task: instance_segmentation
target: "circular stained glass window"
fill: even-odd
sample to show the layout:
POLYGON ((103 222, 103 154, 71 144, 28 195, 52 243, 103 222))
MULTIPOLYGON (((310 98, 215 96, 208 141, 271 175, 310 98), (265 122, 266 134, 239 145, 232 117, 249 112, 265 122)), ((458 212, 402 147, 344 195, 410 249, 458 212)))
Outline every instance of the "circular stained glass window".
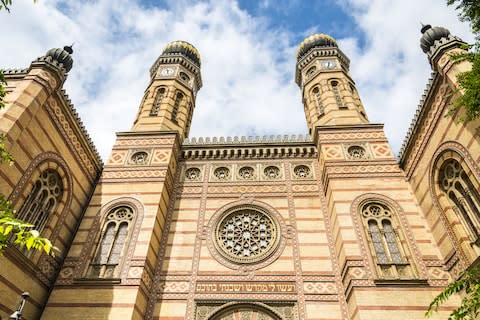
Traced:
POLYGON ((234 211, 227 214, 218 221, 215 232, 215 244, 218 250, 229 260, 238 263, 254 263, 259 262, 269 257, 278 245, 279 241, 279 227, 275 220, 265 212, 248 208, 234 211))

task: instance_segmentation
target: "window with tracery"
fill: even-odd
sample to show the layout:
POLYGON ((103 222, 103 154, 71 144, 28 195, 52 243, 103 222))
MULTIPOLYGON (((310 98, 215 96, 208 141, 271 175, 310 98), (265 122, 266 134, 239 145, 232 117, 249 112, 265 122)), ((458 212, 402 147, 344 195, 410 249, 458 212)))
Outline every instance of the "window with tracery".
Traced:
POLYGON ((61 177, 55 169, 47 169, 41 173, 39 178, 35 182, 25 202, 19 211, 17 216, 18 218, 34 225, 36 230, 41 232, 47 224, 48 219, 54 212, 62 198, 64 189, 61 177))
POLYGON ((109 278, 115 278, 119 276, 121 259, 124 253, 130 231, 132 227, 134 216, 133 210, 129 207, 125 206, 119 206, 110 211, 107 216, 102 229, 102 233, 100 238, 93 258, 88 271, 88 277, 109 278))
POLYGON ((220 220, 216 228, 216 243, 219 250, 226 258, 232 261, 240 263, 249 263, 258 261, 268 257, 270 253, 274 250, 278 242, 278 227, 272 217, 265 213, 260 211, 249 209, 244 209, 230 213, 220 220))
POLYGON ((172 121, 176 122, 177 120, 177 116, 180 104, 183 98, 183 94, 181 93, 177 93, 174 104, 172 112, 172 118, 171 116, 172 121))
POLYGON ((340 108, 346 108, 346 107, 343 102, 342 98, 340 94, 339 87, 339 82, 335 80, 331 82, 332 89, 336 100, 337 106, 340 108))
POLYGON ((388 206, 378 202, 369 202, 362 207, 361 212, 365 227, 368 234, 369 242, 377 269, 380 277, 386 279, 401 279, 412 278, 414 274, 401 243, 401 229, 395 226, 393 212, 388 206))
POLYGON ((325 115, 324 114, 325 110, 321 99, 320 89, 317 87, 315 87, 312 91, 315 101, 317 108, 319 112, 319 116, 325 115))
POLYGON ((165 94, 165 88, 160 88, 159 90, 158 88, 157 94, 155 98, 154 103, 150 112, 150 116, 157 116, 160 109, 160 106, 165 94))
POLYGON ((441 166, 439 173, 439 184, 442 191, 445 192, 453 206, 454 211, 460 216, 460 219, 464 225, 472 241, 476 241, 480 240, 480 196, 478 191, 475 187, 470 178, 460 163, 455 159, 449 159, 441 166))

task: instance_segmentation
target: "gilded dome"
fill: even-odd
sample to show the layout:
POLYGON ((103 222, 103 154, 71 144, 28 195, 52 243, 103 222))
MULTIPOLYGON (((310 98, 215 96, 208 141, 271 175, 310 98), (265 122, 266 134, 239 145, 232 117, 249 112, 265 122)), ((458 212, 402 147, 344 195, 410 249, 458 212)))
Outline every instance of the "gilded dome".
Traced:
POLYGON ((450 31, 448 29, 441 27, 433 27, 432 29, 431 25, 426 25, 421 28, 422 36, 420 40, 420 45, 424 53, 430 52, 429 51, 434 42, 447 37, 450 35, 450 31))
POLYGON ((198 51, 194 46, 189 43, 185 41, 179 41, 181 40, 177 41, 174 41, 169 43, 164 49, 162 53, 162 55, 175 55, 182 54, 189 58, 190 60, 199 66, 200 66, 201 62, 200 55, 198 51))
POLYGON ((297 49, 297 60, 301 59, 309 50, 313 48, 324 47, 338 47, 336 40, 332 37, 328 35, 324 34, 314 34, 304 39, 297 49))
POLYGON ((63 49, 59 48, 53 48, 48 51, 47 52, 45 56, 50 57, 55 61, 63 65, 67 73, 71 70, 73 64, 73 60, 71 56, 73 52, 73 50, 71 46, 65 46, 63 49))

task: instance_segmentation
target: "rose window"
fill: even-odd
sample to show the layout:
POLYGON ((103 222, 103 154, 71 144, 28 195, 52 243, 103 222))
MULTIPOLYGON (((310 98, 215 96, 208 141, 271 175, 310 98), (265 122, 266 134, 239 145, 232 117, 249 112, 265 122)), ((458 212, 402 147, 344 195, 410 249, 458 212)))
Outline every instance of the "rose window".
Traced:
POLYGON ((275 179, 279 177, 280 175, 280 171, 278 167, 274 166, 269 166, 265 168, 264 171, 265 176, 270 179, 275 179))
POLYGON ((303 165, 299 165, 294 168, 294 174, 299 178, 307 178, 310 174, 310 168, 307 166, 303 165))
POLYGON ((217 179, 221 180, 225 180, 229 178, 230 174, 230 170, 228 168, 224 167, 219 167, 214 170, 214 175, 217 179))
POLYGON ((245 166, 247 167, 244 167, 240 168, 239 172, 239 176, 243 178, 244 179, 248 180, 253 178, 254 176, 254 169, 251 167, 245 166))
POLYGON ((235 211, 227 215, 219 221, 216 230, 216 244, 219 251, 223 253, 226 258, 234 262, 247 263, 256 262, 267 258, 275 248, 278 241, 278 227, 272 218, 267 215, 266 213, 250 209, 242 209, 244 210, 235 211))
POLYGON ((366 157, 366 153, 364 148, 360 146, 352 146, 350 147, 347 149, 349 156, 351 159, 365 159, 366 157))
POLYGON ((201 172, 199 168, 190 168, 186 170, 185 175, 188 180, 190 180, 195 181, 200 179, 200 176, 201 172))
POLYGON ((133 154, 131 158, 131 162, 134 164, 140 164, 138 165, 145 164, 147 161, 148 155, 147 153, 142 151, 143 152, 137 152, 133 154))

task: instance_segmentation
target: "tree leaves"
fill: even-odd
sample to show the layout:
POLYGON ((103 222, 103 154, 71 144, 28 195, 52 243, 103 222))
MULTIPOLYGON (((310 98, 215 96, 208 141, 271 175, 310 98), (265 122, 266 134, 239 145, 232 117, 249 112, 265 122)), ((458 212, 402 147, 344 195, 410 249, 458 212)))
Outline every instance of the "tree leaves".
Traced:
POLYGON ((41 237, 39 231, 35 230, 33 225, 25 222, 19 219, 14 218, 14 211, 10 202, 6 200, 4 196, 0 194, 0 256, 5 249, 13 242, 21 247, 24 247, 28 250, 32 250, 43 251, 48 254, 54 256, 55 250, 57 250, 47 238, 41 237))
POLYGON ((427 318, 432 316, 433 312, 437 312, 440 306, 448 300, 453 295, 458 293, 463 294, 463 296, 460 307, 453 311, 449 316, 448 320, 476 320, 480 315, 480 267, 477 267, 470 270, 466 270, 460 274, 458 279, 450 284, 438 295, 434 299, 431 303, 425 315, 427 318))

